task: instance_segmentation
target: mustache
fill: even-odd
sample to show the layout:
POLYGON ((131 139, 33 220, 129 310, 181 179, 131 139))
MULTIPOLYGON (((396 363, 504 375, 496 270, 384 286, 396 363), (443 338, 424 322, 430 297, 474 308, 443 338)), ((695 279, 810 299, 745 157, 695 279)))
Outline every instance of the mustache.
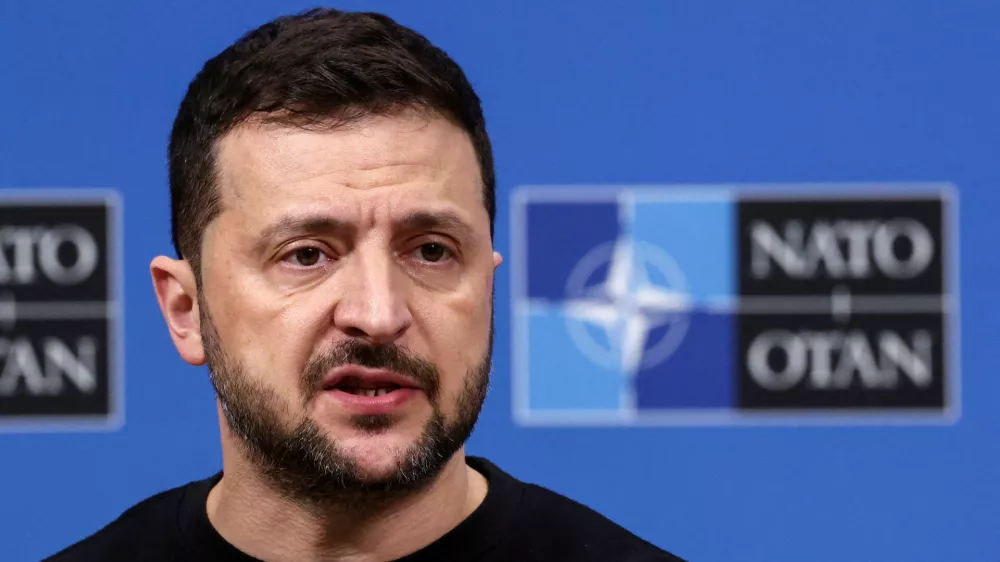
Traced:
POLYGON ((421 386, 432 400, 438 396, 440 385, 440 372, 433 363, 414 355, 405 348, 397 344, 375 345, 354 338, 341 343, 332 349, 310 360, 303 372, 302 385, 303 396, 308 399, 322 390, 323 381, 331 370, 344 365, 355 365, 368 368, 389 370, 412 379, 421 386))

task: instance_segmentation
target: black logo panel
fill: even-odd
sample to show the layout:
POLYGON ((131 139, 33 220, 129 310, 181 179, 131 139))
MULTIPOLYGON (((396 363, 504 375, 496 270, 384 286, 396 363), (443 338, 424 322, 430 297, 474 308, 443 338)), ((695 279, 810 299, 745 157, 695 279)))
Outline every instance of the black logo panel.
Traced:
POLYGON ((949 245, 946 227, 947 202, 941 198, 918 196, 912 198, 754 199, 740 201, 738 215, 739 281, 738 344, 738 403, 743 410, 837 409, 842 410, 943 409, 947 406, 950 298, 945 292, 949 245))
POLYGON ((84 202, 0 201, 0 420, 39 419, 109 418, 115 414, 117 322, 113 283, 116 269, 112 222, 114 211, 111 200, 98 199, 84 202))
POLYGON ((741 317, 739 324, 739 346, 741 357, 739 388, 739 405, 744 409, 850 408, 855 409, 908 408, 941 408, 945 406, 943 330, 942 314, 858 314, 842 324, 833 325, 828 315, 794 315, 748 314, 741 317))
POLYGON ((0 375, 0 411, 5 416, 102 415, 110 412, 109 355, 106 320, 67 320, 56 323, 32 320, 19 322, 16 332, 0 335, 0 360, 4 360, 4 368, 0 375))
POLYGON ((793 201, 783 200, 752 200, 739 203, 739 282, 741 296, 757 295, 830 294, 836 289, 867 295, 940 294, 943 288, 943 253, 947 248, 942 232, 942 216, 945 203, 940 199, 894 200, 803 200, 793 201))

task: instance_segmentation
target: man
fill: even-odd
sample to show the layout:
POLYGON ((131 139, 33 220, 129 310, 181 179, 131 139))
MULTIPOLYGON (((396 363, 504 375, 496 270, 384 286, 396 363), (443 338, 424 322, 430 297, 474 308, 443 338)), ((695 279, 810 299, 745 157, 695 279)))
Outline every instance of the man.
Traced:
POLYGON ((176 117, 169 148, 173 235, 179 260, 159 256, 151 264, 152 281, 170 335, 181 357, 192 365, 207 364, 218 399, 224 470, 215 476, 146 499, 99 532, 51 558, 56 561, 264 560, 269 561, 633 561, 678 560, 587 508, 543 488, 522 483, 482 458, 465 457, 464 448, 485 398, 491 364, 493 275, 502 260, 492 247, 495 195, 493 159, 479 100, 457 64, 421 36, 381 15, 318 10, 273 21, 250 33, 205 65, 190 87, 176 117))

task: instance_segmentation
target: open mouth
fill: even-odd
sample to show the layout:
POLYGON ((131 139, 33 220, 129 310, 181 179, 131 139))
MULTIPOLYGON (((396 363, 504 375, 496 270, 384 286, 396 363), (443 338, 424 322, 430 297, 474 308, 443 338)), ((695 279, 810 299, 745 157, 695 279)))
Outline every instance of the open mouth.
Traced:
POLYGON ((371 397, 384 396, 404 387, 388 382, 364 382, 351 378, 345 378, 333 388, 353 395, 371 397))
POLYGON ((346 365, 333 370, 326 379, 325 384, 326 396, 343 411, 353 415, 395 414, 403 411, 405 407, 420 396, 422 390, 418 382, 402 374, 389 370, 368 368, 351 365, 346 365))

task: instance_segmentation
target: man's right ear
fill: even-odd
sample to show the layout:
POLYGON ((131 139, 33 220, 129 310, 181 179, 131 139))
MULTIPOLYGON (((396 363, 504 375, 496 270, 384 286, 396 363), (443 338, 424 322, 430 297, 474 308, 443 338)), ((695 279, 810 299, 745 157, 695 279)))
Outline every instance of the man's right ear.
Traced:
POLYGON ((157 256, 149 266, 154 288, 160 308, 175 346, 183 359, 190 364, 198 366, 205 364, 205 353, 201 335, 200 316, 194 272, 187 261, 174 259, 164 256, 157 256))

